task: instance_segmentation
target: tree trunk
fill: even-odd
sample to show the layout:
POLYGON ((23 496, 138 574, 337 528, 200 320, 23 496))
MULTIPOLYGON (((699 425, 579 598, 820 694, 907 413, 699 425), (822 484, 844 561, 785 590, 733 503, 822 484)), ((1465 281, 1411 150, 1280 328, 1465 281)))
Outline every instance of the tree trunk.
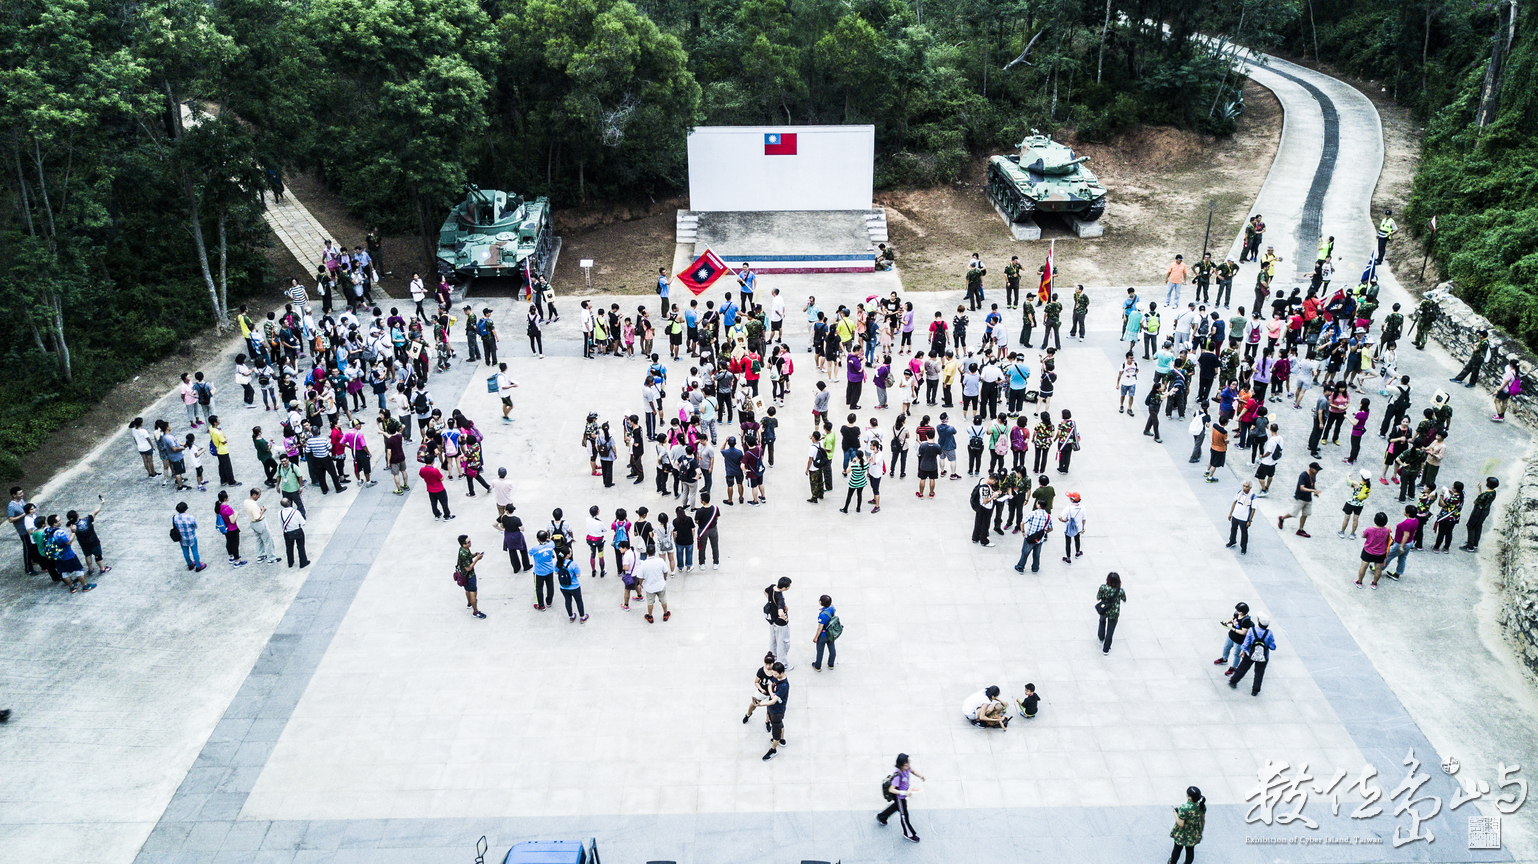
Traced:
POLYGON ((426 203, 423 198, 418 187, 413 186, 412 195, 415 202, 421 242, 423 243, 423 251, 426 258, 427 266, 432 267, 436 265, 435 257, 436 249, 436 244, 428 232, 428 221, 426 217, 426 203))
POLYGON ((66 383, 73 383, 72 374, 72 361, 70 351, 65 334, 64 319, 62 313, 62 302, 57 293, 52 293, 50 298, 51 314, 51 325, 53 332, 53 340, 58 350, 58 357, 61 373, 66 383))
POLYGON ((227 313, 222 303, 210 269, 205 241, 201 226, 199 205, 196 190, 191 177, 182 171, 183 191, 189 211, 189 229, 194 241, 197 260, 209 294, 215 318, 216 328, 222 333, 228 326, 227 313))
POLYGON ((585 188, 585 159, 579 159, 579 198, 582 203, 586 203, 585 188))
POLYGON ((1107 0, 1106 5, 1106 11, 1102 31, 1100 38, 1097 66, 1096 84, 1101 83, 1102 77, 1104 53, 1112 7, 1111 0, 1107 0))
POLYGON ((218 304, 221 309, 228 311, 227 292, 227 233, 226 229, 227 215, 227 207, 221 206, 218 211, 217 223, 219 240, 219 267, 218 304))
POLYGON ((1316 63, 1322 62, 1320 57, 1317 36, 1317 28, 1315 24, 1314 15, 1312 5, 1312 0, 1308 0, 1309 17, 1313 40, 1314 58, 1316 63))
MULTIPOLYGON (((1492 47, 1482 87, 1480 100, 1475 119, 1476 127, 1481 128, 1495 121, 1499 109, 1500 93, 1505 51, 1509 44, 1508 40, 1502 38, 1501 29, 1505 29, 1504 21, 1492 39, 1492 47)), ((1511 14, 1516 10, 1513 2, 1510 7, 1511 14)))

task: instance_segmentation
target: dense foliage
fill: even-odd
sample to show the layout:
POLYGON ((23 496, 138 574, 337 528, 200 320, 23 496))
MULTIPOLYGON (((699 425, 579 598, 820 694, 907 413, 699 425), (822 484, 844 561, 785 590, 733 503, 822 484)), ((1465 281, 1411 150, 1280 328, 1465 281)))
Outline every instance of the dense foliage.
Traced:
POLYGON ((684 188, 686 131, 695 124, 875 124, 879 184, 925 184, 955 179, 970 155, 1010 147, 1031 128, 1072 127, 1092 139, 1137 122, 1172 123, 1219 134, 1233 127, 1240 82, 1229 70, 1230 34, 1259 47, 1273 43, 1299 10, 1296 0, 612 0, 13 0, 0 15, 0 272, 7 282, 0 294, 0 473, 15 473, 15 458, 145 362, 164 356, 201 328, 229 325, 231 305, 268 283, 260 194, 271 173, 315 170, 370 225, 416 233, 430 258, 440 218, 468 182, 552 197, 556 205, 672 194, 684 188))
POLYGON ((1314 56, 1314 31, 1317 27, 1318 55, 1355 73, 1378 80, 1427 123, 1422 160, 1403 222, 1428 240, 1431 253, 1444 273, 1457 284, 1457 293, 1475 308, 1532 346, 1538 348, 1538 136, 1538 41, 1531 12, 1519 11, 1513 30, 1506 4, 1455 0, 1359 0, 1316 9, 1313 28, 1304 16, 1287 32, 1287 48, 1314 56), (1493 49, 1502 51, 1497 110, 1481 126, 1478 115, 1493 49), (1440 228, 1432 235, 1424 229, 1434 215, 1440 228))

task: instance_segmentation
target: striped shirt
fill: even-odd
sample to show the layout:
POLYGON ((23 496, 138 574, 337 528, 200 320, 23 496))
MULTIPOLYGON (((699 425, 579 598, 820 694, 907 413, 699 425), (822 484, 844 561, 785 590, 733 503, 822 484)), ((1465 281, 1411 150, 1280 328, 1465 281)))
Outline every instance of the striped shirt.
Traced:
POLYGON ((309 437, 305 443, 305 449, 311 457, 322 458, 328 458, 331 454, 331 445, 329 439, 325 436, 317 434, 309 437))
POLYGON ((852 489, 864 488, 867 484, 867 468, 865 462, 856 459, 851 465, 848 483, 848 487, 852 489))
POLYGON ((296 284, 288 289, 287 294, 294 302, 302 307, 307 305, 308 296, 306 290, 302 284, 296 284))

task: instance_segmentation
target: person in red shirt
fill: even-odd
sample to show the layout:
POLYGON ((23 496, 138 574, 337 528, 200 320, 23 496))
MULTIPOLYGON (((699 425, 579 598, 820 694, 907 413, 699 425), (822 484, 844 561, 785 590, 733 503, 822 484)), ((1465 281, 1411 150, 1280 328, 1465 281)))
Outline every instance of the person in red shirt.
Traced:
POLYGON ((759 382, 763 369, 761 355, 751 350, 741 358, 742 362, 741 374, 743 374, 748 387, 755 397, 759 394, 759 382))
POLYGON ((347 448, 344 439, 344 434, 339 426, 333 425, 330 429, 330 435, 331 457, 336 464, 337 474, 344 483, 349 480, 346 468, 346 454, 347 448))
POLYGON ((455 518, 450 512, 445 486, 443 480, 445 475, 433 464, 440 454, 435 447, 429 460, 418 472, 426 487, 435 521, 440 520, 451 520, 455 518), (440 516, 440 504, 443 511, 440 516))

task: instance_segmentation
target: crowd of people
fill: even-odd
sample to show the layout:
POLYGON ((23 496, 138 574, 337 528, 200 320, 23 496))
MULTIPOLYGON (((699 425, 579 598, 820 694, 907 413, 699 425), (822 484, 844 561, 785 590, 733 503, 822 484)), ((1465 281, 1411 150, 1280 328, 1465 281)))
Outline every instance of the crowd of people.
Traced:
MULTIPOLYGON (((448 282, 431 293, 413 276, 409 314, 369 302, 378 255, 329 249, 316 280, 320 309, 295 279, 284 306, 259 320, 242 305, 237 321, 245 344, 233 367, 239 399, 220 393, 202 370, 181 376, 187 431, 168 418, 135 418, 128 428, 147 477, 176 493, 210 491, 203 460, 211 457, 219 487, 207 504, 232 568, 246 566, 241 538, 250 538, 257 562, 307 567, 305 494, 375 486, 373 459, 383 456, 395 495, 409 492, 413 473, 422 481, 434 519, 452 521, 446 483, 464 478, 467 497, 490 496, 512 572, 532 576, 536 612, 553 610, 558 587, 569 622, 586 623, 596 587, 615 574, 624 612, 642 607, 647 623, 671 620, 667 581, 720 562, 721 507, 767 505, 782 422, 806 443, 790 450, 791 469, 805 475, 811 504, 844 491, 841 513, 881 513, 882 485, 907 480, 911 453, 918 500, 935 500, 941 480, 968 481, 973 543, 990 548, 998 536, 1021 535, 1017 572, 1038 572, 1049 534, 1061 530, 1066 567, 1081 559, 1089 519, 1081 492, 1057 493, 1084 441, 1071 409, 1052 409, 1062 355, 1061 318, 1071 317, 1069 339, 1083 341, 1090 300, 1082 285, 1063 301, 1043 267, 1041 288, 1022 302, 1018 258, 1005 267, 1004 309, 989 300, 979 255, 967 265, 967 303, 925 315, 894 291, 850 304, 799 303, 806 343, 788 343, 786 302, 774 288, 758 303, 757 276, 746 266, 720 298, 672 302, 666 271, 658 271, 658 316, 643 303, 631 314, 581 301, 582 356, 641 358, 639 408, 610 420, 590 412, 580 439, 591 475, 614 488, 617 460, 637 487, 651 470, 655 496, 673 503, 590 509, 579 534, 557 508, 542 528, 520 518, 505 467, 488 483, 483 430, 460 410, 437 408, 427 384, 461 357, 448 282), (236 478, 226 426, 237 410, 259 410, 278 417, 250 425, 250 447, 265 476, 249 486, 236 478), (799 350, 812 355, 810 417, 785 414, 799 350)), ((1285 450, 1278 412, 1310 410, 1309 459, 1277 524, 1305 538, 1327 446, 1338 447, 1352 475, 1338 538, 1363 541, 1356 586, 1399 579, 1430 526, 1434 552, 1448 553, 1472 486, 1463 551, 1476 551, 1499 484, 1494 476, 1467 484, 1441 476, 1454 417, 1447 394, 1435 390, 1412 428, 1412 378, 1397 367, 1401 340, 1421 349, 1437 310, 1428 300, 1406 318, 1398 303, 1381 312, 1376 279, 1337 287, 1327 239, 1308 287, 1271 290, 1278 256, 1258 250, 1263 222, 1251 221, 1244 255, 1261 264, 1252 305, 1229 314, 1234 260, 1171 264, 1162 305, 1129 288, 1121 304, 1120 338, 1128 346, 1114 382, 1120 414, 1145 416, 1144 435, 1162 443, 1160 421, 1185 423, 1208 483, 1248 452, 1253 478, 1244 478, 1230 505, 1228 546, 1246 555, 1258 499, 1267 496, 1285 450), (1385 492, 1396 483, 1404 517, 1396 523, 1381 509, 1361 528, 1377 479, 1385 492), (1382 471, 1359 468, 1377 397, 1381 408, 1382 471)), ((108 570, 97 531, 101 509, 44 516, 14 487, 8 515, 22 539, 27 573, 41 568, 72 592, 92 590, 108 570)), ((764 590, 771 645, 755 675, 746 723, 763 707, 771 760, 784 744, 791 669, 788 576, 764 590)), ((1241 603, 1227 622, 1222 658, 1232 688, 1253 671, 1251 693, 1258 696, 1275 640, 1268 620, 1241 603)), ((515 383, 500 358, 492 308, 462 307, 464 362, 495 367, 490 382, 510 423, 515 383)), ((842 625, 830 596, 821 594, 812 634, 815 671, 834 670, 842 625)), ((1126 592, 1114 571, 1096 588, 1097 644, 1109 655, 1126 592)), ((176 502, 169 532, 190 571, 201 572, 198 509, 176 502)), ((526 329, 531 357, 543 357, 543 328, 558 319, 546 281, 530 285, 526 329)), ((463 533, 454 556, 455 580, 476 620, 482 551, 463 533)), ((995 685, 968 697, 962 713, 974 725, 1007 729, 1011 716, 995 685)), ((913 773, 903 754, 882 788, 907 837, 917 843, 907 808, 913 773)), ((1199 839, 1204 800, 1193 787, 1175 836, 1199 839)), ((1496 391, 1496 422, 1523 382, 1514 360, 1496 391)), ((1455 381, 1472 387, 1489 352, 1483 341, 1455 381)), ((1035 718, 1041 698, 1030 683, 1015 704, 1020 718, 1035 718)))

